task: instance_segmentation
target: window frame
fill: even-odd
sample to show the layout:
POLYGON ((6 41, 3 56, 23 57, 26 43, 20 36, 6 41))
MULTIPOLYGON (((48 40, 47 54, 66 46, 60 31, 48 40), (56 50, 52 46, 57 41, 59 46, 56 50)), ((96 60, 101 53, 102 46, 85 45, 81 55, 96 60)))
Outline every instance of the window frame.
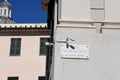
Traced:
POLYGON ((5 17, 7 13, 7 9, 4 9, 4 15, 5 17))
POLYGON ((46 80, 46 76, 40 76, 39 75, 38 80, 43 80, 44 77, 44 80, 46 80), (40 79, 41 78, 43 79, 40 79))
POLYGON ((10 56, 20 56, 21 50, 21 43, 22 39, 20 38, 11 38, 10 49, 10 56))
POLYGON ((39 53, 40 57, 42 55, 47 55, 47 54, 49 51, 49 45, 45 45, 45 42, 49 42, 50 40, 50 38, 48 37, 41 37, 40 39, 40 48, 39 53), (47 51, 43 51, 45 50, 42 51, 42 48, 44 49, 46 46, 47 51), (42 42, 41 42, 43 38, 44 39, 46 39, 42 42), (41 47, 43 45, 45 47, 41 47), (43 52, 44 52, 44 53, 43 54, 43 52))
POLYGON ((18 76, 15 76, 11 77, 7 77, 7 80, 19 80, 19 77, 18 76), (18 79, 15 79, 16 77, 18 79), (13 77, 14 79, 12 79, 13 77))

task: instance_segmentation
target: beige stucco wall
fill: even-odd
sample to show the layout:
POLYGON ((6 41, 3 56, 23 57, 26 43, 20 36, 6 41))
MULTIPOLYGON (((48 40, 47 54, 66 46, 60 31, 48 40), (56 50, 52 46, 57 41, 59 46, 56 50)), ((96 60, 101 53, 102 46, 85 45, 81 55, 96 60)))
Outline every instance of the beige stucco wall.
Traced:
POLYGON ((19 76, 19 80, 38 80, 38 76, 45 76, 45 72, 46 56, 41 56, 39 55, 40 45, 40 37, 49 37, 47 36, 0 36, 0 80, 7 80, 7 77, 15 76, 19 76), (21 43, 21 52, 20 56, 9 56, 10 52, 10 46, 11 38, 22 38, 21 43))

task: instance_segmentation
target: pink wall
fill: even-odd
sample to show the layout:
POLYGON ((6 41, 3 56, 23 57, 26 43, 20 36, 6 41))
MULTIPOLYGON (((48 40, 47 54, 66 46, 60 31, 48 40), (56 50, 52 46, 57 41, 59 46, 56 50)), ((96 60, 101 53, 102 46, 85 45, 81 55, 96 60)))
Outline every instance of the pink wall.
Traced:
MULTIPOLYGON (((19 80, 38 80, 38 76, 45 76, 45 72, 46 56, 39 56, 40 40, 40 36, 0 36, 0 80, 7 80, 7 77, 15 76, 19 76, 19 80), (10 46, 11 38, 19 38, 23 39, 21 41, 21 55, 19 56, 9 56, 10 52, 10 46)), ((49 37, 47 36, 41 36, 44 37, 49 37)))

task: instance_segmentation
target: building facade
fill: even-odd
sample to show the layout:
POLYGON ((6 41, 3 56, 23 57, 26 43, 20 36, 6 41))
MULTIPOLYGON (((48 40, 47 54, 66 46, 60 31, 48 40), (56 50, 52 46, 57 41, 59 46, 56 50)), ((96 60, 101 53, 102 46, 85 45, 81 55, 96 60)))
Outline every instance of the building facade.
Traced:
POLYGON ((42 0, 42 8, 44 11, 48 11, 48 8, 49 0, 42 0))
POLYGON ((0 79, 3 80, 45 80, 46 78, 46 55, 48 52, 48 48, 49 47, 45 46, 45 42, 48 42, 49 40, 49 31, 46 23, 28 24, 17 24, 13 19, 12 21, 11 13, 11 9, 12 9, 11 5, 8 1, 4 1, 0 3, 0 79))
MULTIPOLYGON (((52 2, 54 6, 54 16, 49 20, 53 21, 54 27, 53 29, 52 27, 53 33, 53 47, 52 56, 51 69, 49 73, 50 74, 48 79, 51 80, 119 80, 120 78, 120 67, 119 69, 120 63, 120 53, 120 36, 119 38, 120 32, 120 10, 118 9, 120 2, 119 0, 51 0, 51 4, 52 2)), ((51 27, 53 26, 48 26, 51 27)))

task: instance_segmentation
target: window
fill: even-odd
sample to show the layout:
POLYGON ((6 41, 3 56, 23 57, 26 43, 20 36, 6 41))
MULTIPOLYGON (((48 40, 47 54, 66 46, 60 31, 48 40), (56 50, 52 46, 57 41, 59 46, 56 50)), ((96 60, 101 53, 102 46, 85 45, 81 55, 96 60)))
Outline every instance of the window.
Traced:
POLYGON ((1 15, 0 16, 2 16, 2 8, 1 11, 1 15))
POLYGON ((39 76, 39 79, 37 80, 46 80, 46 77, 44 76, 39 76))
POLYGON ((19 78, 17 77, 8 77, 8 79, 6 80, 19 80, 19 78))
POLYGON ((4 17, 6 14, 6 8, 4 11, 4 17))
POLYGON ((20 52, 21 44, 21 38, 11 38, 10 53, 10 56, 20 56, 20 52))
POLYGON ((49 46, 45 45, 46 42, 49 42, 49 38, 40 38, 40 55, 46 55, 49 51, 49 46))

